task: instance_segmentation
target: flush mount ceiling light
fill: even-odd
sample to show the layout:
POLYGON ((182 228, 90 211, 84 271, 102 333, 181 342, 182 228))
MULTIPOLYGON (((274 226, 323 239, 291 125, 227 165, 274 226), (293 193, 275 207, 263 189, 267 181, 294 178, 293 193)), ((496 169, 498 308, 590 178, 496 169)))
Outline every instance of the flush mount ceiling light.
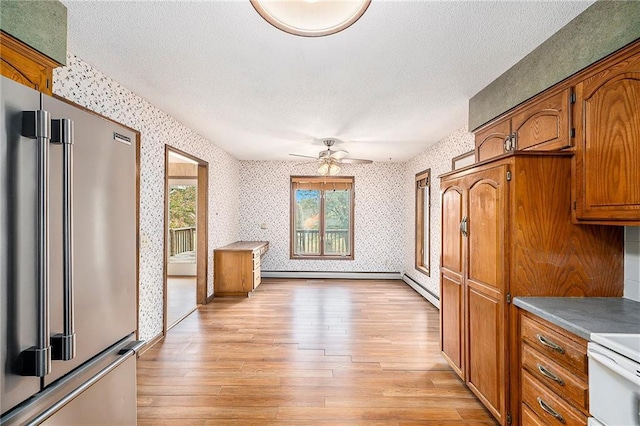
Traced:
POLYGON ((367 9, 372 0, 250 0, 251 4, 264 19, 272 25, 281 30, 294 35, 312 37, 331 35, 343 30, 357 21, 367 9))

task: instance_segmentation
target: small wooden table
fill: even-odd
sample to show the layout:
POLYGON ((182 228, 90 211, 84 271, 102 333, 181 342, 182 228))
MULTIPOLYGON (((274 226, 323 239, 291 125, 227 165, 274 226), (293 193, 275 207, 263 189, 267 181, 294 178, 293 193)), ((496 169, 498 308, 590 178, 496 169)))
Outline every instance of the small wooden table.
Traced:
POLYGON ((268 250, 269 241, 239 241, 214 250, 214 295, 218 297, 233 296, 249 297, 251 293, 261 282, 260 270, 261 258, 268 250))

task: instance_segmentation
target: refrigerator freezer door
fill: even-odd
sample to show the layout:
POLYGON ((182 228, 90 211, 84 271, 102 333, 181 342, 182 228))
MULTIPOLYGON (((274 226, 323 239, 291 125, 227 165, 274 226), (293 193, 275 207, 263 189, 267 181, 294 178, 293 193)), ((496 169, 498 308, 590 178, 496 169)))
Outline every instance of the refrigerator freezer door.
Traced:
POLYGON ((0 406, 3 413, 40 390, 40 378, 20 376, 19 356, 22 351, 36 344, 37 334, 37 215, 37 145, 35 140, 21 137, 22 111, 32 111, 40 108, 40 93, 1 76, 0 83, 0 207, 0 406))
MULTIPOLYGON (((45 379, 45 386, 67 373, 136 329, 136 162, 135 135, 132 131, 59 100, 43 95, 43 108, 50 112, 52 119, 72 119, 74 129, 73 154, 73 273, 76 356, 70 361, 53 361, 52 371, 45 379), (130 139, 131 144, 122 143, 121 136, 130 139)), ((52 335, 63 331, 62 210, 62 147, 53 143, 50 147, 50 228, 50 292, 51 330, 52 335)))
POLYGON ((136 356, 131 356, 113 371, 88 389, 43 423, 42 426, 93 426, 102 425, 106 426, 123 425, 128 425, 132 426, 136 424, 137 411, 136 402, 136 356))
POLYGON ((85 364, 6 414, 1 421, 3 426, 64 425, 64 426, 79 425, 85 426, 94 425, 114 426, 136 425, 136 353, 142 342, 133 341, 133 334, 109 348, 85 364))

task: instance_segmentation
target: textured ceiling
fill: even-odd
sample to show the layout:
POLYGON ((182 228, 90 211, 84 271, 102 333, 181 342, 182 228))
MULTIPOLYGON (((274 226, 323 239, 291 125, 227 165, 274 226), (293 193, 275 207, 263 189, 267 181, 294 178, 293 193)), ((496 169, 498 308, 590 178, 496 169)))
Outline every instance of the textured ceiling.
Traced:
POLYGON ((68 9, 68 42, 69 50, 239 159, 269 160, 278 159, 292 160, 288 153, 315 155, 323 148, 319 138, 336 137, 344 141, 338 148, 348 150, 352 157, 386 161, 405 161, 467 123, 468 99, 585 9, 593 1, 441 1, 374 1, 361 19, 341 33, 321 38, 296 37, 273 28, 257 14, 248 1, 64 1, 68 9))

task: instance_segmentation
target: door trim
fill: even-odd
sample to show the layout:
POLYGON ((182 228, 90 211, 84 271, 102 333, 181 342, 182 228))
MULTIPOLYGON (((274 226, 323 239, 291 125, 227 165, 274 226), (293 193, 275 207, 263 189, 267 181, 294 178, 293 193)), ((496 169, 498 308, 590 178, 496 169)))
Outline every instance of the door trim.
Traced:
MULTIPOLYGON (((168 243, 167 239, 169 223, 168 213, 169 203, 169 153, 173 152, 188 158, 197 163, 197 214, 196 239, 197 243, 196 254, 196 305, 203 305, 208 303, 207 297, 208 277, 208 162, 167 144, 165 144, 164 191, 164 201, 163 254, 163 336, 172 325, 167 323, 167 300, 168 258, 167 251, 168 243)), ((183 316, 178 322, 184 318, 183 316)))

